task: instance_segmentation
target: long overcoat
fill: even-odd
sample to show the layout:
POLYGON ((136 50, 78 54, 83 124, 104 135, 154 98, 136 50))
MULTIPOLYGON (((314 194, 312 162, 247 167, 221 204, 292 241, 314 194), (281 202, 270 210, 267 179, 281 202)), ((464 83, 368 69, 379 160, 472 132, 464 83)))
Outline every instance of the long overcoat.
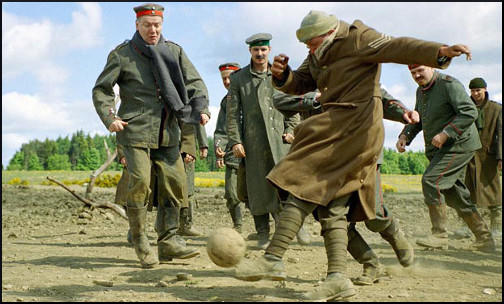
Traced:
POLYGON ((276 90, 272 86, 270 69, 264 73, 258 73, 254 72, 251 64, 231 74, 231 83, 228 94, 228 99, 226 105, 226 120, 228 139, 228 145, 231 147, 239 143, 243 144, 246 153, 245 162, 247 192, 249 205, 252 215, 259 215, 279 211, 279 199, 274 188, 265 178, 268 173, 290 149, 290 144, 283 141, 282 135, 286 133, 293 133, 294 128, 299 122, 299 115, 285 116, 275 108, 273 102, 274 98, 294 98, 276 90))
POLYGON ((296 136, 289 153, 269 174, 267 178, 282 192, 286 191, 298 198, 318 205, 327 206, 331 201, 352 193, 356 192, 355 199, 351 201, 349 221, 357 221, 375 218, 376 165, 384 141, 383 116, 380 88, 380 63, 391 62, 406 64, 414 63, 443 68, 448 66, 449 60, 442 61, 438 59, 439 48, 444 44, 404 37, 394 38, 380 33, 357 20, 350 25, 342 20, 333 42, 318 60, 311 53, 295 72, 288 68, 287 77, 279 81, 275 80, 275 86, 286 93, 299 94, 319 89, 322 94, 320 99, 324 112, 304 120, 295 130, 296 136))
POLYGON ((502 205, 502 191, 499 178, 498 165, 498 161, 502 159, 502 105, 486 98, 481 105, 477 107, 483 118, 481 122, 482 126, 477 126, 482 146, 482 149, 477 150, 474 157, 467 166, 466 177, 466 184, 471 193, 471 197, 474 203, 481 207, 495 206, 502 205))

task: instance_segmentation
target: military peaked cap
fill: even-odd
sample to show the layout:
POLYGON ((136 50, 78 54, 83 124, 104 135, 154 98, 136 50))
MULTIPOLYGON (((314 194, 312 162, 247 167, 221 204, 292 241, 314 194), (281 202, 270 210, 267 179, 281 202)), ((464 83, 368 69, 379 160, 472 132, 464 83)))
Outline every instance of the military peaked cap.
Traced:
POLYGON ((266 45, 269 46, 269 42, 272 38, 272 35, 268 33, 259 33, 253 35, 248 38, 247 38, 245 42, 251 47, 256 46, 262 46, 266 45))
POLYGON ((239 70, 240 68, 240 64, 238 63, 226 63, 219 65, 219 71, 230 70, 239 70))
POLYGON ((138 18, 145 15, 150 16, 159 16, 163 17, 163 15, 164 7, 158 4, 151 3, 147 3, 133 8, 136 13, 136 17, 138 18))

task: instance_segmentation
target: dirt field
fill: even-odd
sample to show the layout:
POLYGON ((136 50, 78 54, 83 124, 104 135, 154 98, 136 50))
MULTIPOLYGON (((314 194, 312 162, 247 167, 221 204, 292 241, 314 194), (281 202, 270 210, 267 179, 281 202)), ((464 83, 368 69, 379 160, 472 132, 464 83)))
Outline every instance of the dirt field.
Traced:
MULTIPOLYGON (((284 258, 288 279, 284 284, 269 281, 243 282, 233 278, 233 269, 221 268, 212 263, 205 252, 206 237, 189 239, 188 243, 201 251, 200 257, 162 265, 150 270, 141 269, 133 249, 126 241, 127 222, 111 211, 102 209, 82 213, 83 204, 58 186, 22 186, 2 185, 2 301, 260 301, 299 301, 302 293, 314 289, 325 276, 326 258, 319 224, 309 217, 307 221, 313 242, 308 246, 300 246, 294 240, 284 258), (189 280, 177 281, 176 273, 184 272, 192 276, 189 280)), ((357 227, 379 256, 391 275, 372 286, 356 286, 358 293, 351 301, 382 301, 405 302, 428 301, 439 302, 454 301, 479 302, 502 301, 502 241, 498 240, 498 251, 490 254, 465 250, 472 240, 453 240, 447 250, 427 250, 415 245, 416 265, 409 269, 402 269, 389 245, 376 234, 370 233, 360 222, 357 227)), ((401 226, 411 241, 430 232, 430 221, 420 193, 390 195, 385 198, 390 211, 400 219, 401 226)), ((208 234, 217 227, 231 227, 231 220, 225 205, 223 188, 202 188, 197 194, 198 205, 195 216, 195 227, 208 234)), ((94 195, 104 200, 113 201, 114 189, 95 188, 94 195)), ((348 255, 348 275, 355 278, 361 271, 361 266, 348 255)), ((250 213, 246 212, 243 236, 253 232, 253 224, 250 213)), ((249 248, 245 258, 258 257, 264 252, 252 249, 255 241, 247 241, 249 248)), ((155 233, 151 224, 148 231, 151 244, 156 251, 155 233)), ((454 229, 461 225, 450 211, 450 225, 454 229)), ((74 185, 76 192, 84 194, 85 188, 74 185)), ((156 215, 149 212, 148 219, 152 224, 156 215)))

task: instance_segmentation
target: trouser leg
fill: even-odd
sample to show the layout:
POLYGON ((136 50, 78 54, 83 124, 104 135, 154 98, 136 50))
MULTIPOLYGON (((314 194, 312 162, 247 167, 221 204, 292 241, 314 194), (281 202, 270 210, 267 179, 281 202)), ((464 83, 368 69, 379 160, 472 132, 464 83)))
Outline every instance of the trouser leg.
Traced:
POLYGON ((242 221, 242 212, 240 202, 238 198, 237 191, 237 169, 226 165, 225 178, 225 193, 226 205, 228 209, 233 222, 234 229, 241 233, 242 221))

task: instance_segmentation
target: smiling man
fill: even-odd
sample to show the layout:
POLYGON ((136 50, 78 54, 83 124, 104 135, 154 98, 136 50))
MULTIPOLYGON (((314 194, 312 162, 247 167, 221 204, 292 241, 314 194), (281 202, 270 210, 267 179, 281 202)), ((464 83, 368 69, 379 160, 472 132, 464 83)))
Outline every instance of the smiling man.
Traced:
POLYGON ((408 67, 415 82, 419 85, 417 89, 415 110, 419 112, 421 120, 418 124, 405 126, 398 139, 397 148, 399 152, 403 152, 419 132, 423 131, 425 146, 425 153, 430 162, 422 177, 422 189, 425 203, 428 207, 430 219, 432 224, 432 235, 426 238, 417 240, 417 244, 426 247, 439 247, 446 244, 448 235, 446 205, 452 207, 463 220, 476 237, 476 241, 472 246, 475 250, 488 251, 496 250, 494 240, 471 198, 470 193, 464 182, 467 165, 481 145, 475 123, 478 113, 476 107, 467 94, 462 84, 456 79, 451 76, 437 72, 434 68, 411 63, 408 67))
MULTIPOLYGON (((164 8, 157 4, 145 4, 134 8, 136 15, 135 27, 136 31, 132 39, 124 42, 110 52, 104 69, 99 76, 93 89, 93 102, 99 117, 110 132, 117 132, 117 142, 122 145, 129 175, 128 189, 126 197, 128 217, 134 248, 143 268, 153 268, 159 261, 166 262, 175 258, 184 259, 198 255, 199 251, 185 247, 185 241, 176 233, 179 226, 180 206, 187 206, 188 197, 185 173, 181 153, 185 153, 187 158, 194 158, 195 152, 194 130, 187 134, 180 129, 181 124, 205 124, 210 118, 204 109, 208 107, 208 94, 205 84, 181 47, 175 43, 165 40, 162 35, 163 17, 164 8), (157 179, 158 216, 162 215, 162 228, 158 228, 158 258, 154 255, 150 247, 145 228, 146 214, 151 182, 151 166, 157 179), (120 107, 116 116, 113 86, 119 84, 121 101, 120 107)), ((195 128, 184 128, 190 130, 195 128)))

